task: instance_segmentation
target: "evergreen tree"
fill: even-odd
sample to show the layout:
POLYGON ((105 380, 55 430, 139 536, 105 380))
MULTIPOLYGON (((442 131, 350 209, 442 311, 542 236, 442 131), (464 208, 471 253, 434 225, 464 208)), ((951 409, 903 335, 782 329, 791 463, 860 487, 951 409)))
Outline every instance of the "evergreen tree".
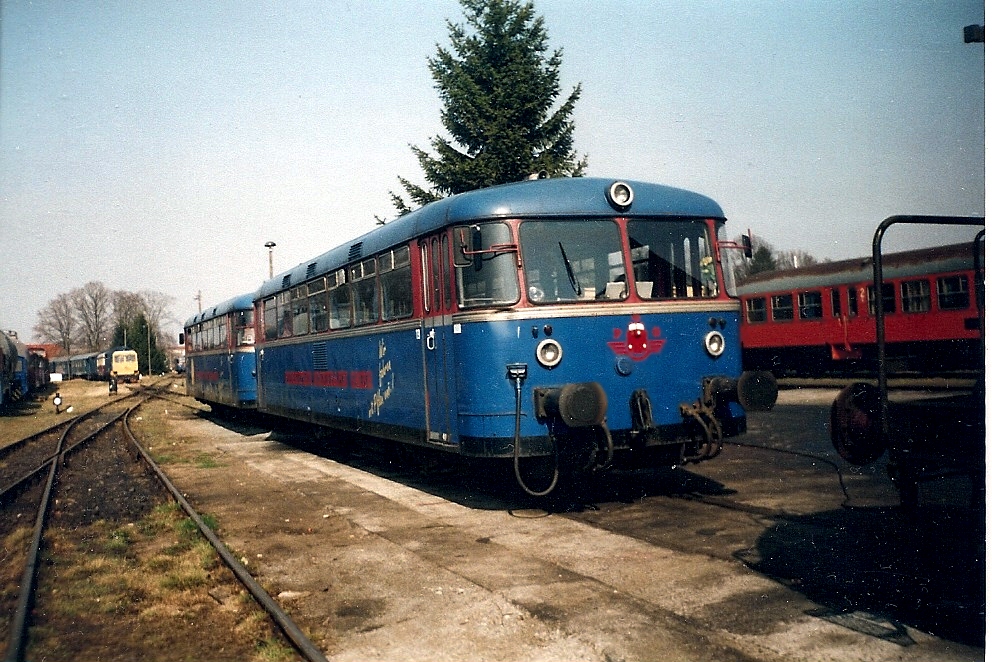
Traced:
MULTIPOLYGON (((548 54, 547 34, 542 17, 536 15, 532 2, 516 0, 460 0, 469 28, 448 21, 451 50, 438 46, 436 54, 427 61, 442 102, 442 123, 452 139, 437 135, 430 142, 438 156, 411 145, 430 187, 425 189, 400 176, 401 184, 414 203, 419 206, 453 194, 519 180, 543 170, 549 176, 582 176, 588 159, 578 157, 573 147, 571 116, 581 91, 578 84, 558 108, 553 108, 560 93, 559 70, 562 60, 561 48, 548 54)), ((390 192, 395 206, 401 214, 412 211, 401 196, 390 192)))
POLYGON ((143 375, 149 375, 149 357, 151 361, 151 370, 153 374, 165 372, 167 368, 167 358, 164 351, 158 347, 156 333, 153 328, 149 334, 148 322, 143 312, 139 313, 126 326, 122 325, 115 330, 114 337, 114 345, 124 345, 124 331, 126 327, 126 345, 137 353, 138 357, 139 371, 143 375))

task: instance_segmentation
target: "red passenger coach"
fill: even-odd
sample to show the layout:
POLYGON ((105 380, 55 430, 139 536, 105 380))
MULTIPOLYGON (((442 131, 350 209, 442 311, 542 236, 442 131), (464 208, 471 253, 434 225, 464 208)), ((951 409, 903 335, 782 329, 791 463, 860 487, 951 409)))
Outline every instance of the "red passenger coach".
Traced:
MULTIPOLYGON (((777 374, 818 375, 826 372, 871 369, 877 357, 872 259, 865 257, 796 269, 756 274, 738 289, 742 304, 741 337, 745 370, 770 370, 777 374)), ((983 280, 984 264, 983 243, 967 243, 895 253, 883 257, 884 279, 882 293, 888 361, 897 369, 927 372, 980 369, 982 360, 980 296, 975 292, 983 280), (976 261, 976 245, 981 255, 976 261)))

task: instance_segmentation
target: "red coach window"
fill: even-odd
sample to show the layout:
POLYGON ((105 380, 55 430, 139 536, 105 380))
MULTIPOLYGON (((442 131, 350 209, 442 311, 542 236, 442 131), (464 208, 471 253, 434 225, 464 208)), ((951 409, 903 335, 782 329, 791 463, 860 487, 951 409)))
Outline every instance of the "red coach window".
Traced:
POLYGON ((767 318, 766 303, 764 298, 746 299, 747 322, 752 323, 766 322, 767 318))
POLYGON ((794 318, 793 309, 793 301, 791 292, 786 294, 774 295, 771 297, 772 317, 774 321, 790 321, 794 318))
POLYGON ((820 292, 801 292, 799 295, 799 306, 800 318, 806 320, 813 320, 822 319, 823 315, 822 296, 820 292))
POLYGON ((937 279, 937 287, 938 307, 942 310, 956 310, 967 309, 970 304, 970 299, 968 285, 968 277, 964 275, 955 275, 957 276, 942 277, 937 279))
POLYGON ((926 312, 930 310, 930 291, 929 282, 925 280, 917 280, 915 281, 906 281, 901 284, 901 292, 902 310, 907 313, 926 312))

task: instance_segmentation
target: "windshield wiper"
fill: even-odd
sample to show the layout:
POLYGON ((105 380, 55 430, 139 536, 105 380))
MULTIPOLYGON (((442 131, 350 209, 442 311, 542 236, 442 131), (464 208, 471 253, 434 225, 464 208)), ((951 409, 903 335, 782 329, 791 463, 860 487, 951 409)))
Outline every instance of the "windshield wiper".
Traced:
POLYGON ((559 242, 559 246, 566 270, 570 285, 577 296, 581 296, 581 291, 571 264, 561 241, 559 242))

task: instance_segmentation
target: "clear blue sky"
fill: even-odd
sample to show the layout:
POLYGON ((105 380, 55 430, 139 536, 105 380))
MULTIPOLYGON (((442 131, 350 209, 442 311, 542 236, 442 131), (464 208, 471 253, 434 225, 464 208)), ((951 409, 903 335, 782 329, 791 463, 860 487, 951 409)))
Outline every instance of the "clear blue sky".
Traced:
MULTIPOLYGON (((127 2, 0 0, 0 320, 28 340, 39 310, 56 295, 97 279, 113 289, 160 291, 174 297, 176 325, 197 310, 194 298, 201 291, 205 306, 254 289, 268 276, 266 241, 275 241, 275 272, 287 269, 373 228, 375 216, 393 217, 389 190, 399 190, 397 175, 423 182, 409 144, 429 148, 429 138, 441 131, 439 101, 425 62, 438 44, 449 45, 445 19, 464 22, 455 0, 127 2)), ((985 20, 982 1, 536 0, 553 48, 563 48, 562 89, 583 85, 575 115, 575 148, 589 157, 589 175, 668 183, 710 195, 724 207, 733 234, 751 229, 778 249, 797 249, 832 260, 869 254, 872 234, 880 220, 895 213, 985 214, 984 44, 963 44, 962 28, 985 20)), ((891 231, 889 250, 960 240, 970 235, 946 229, 891 231)))

